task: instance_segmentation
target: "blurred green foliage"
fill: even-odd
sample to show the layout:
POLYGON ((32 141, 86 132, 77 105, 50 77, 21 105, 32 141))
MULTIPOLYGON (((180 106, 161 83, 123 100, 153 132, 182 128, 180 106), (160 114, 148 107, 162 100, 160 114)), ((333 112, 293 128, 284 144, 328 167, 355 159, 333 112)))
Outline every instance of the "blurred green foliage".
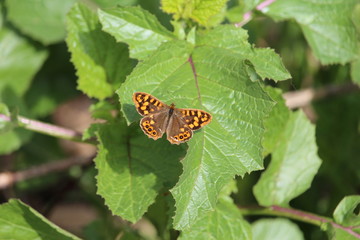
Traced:
MULTIPOLYGON (((292 222, 281 218, 271 221, 255 216, 243 218, 236 206, 284 204, 294 208, 331 218, 339 224, 359 223, 358 212, 352 213, 359 200, 345 198, 334 213, 335 208, 345 196, 359 194, 360 184, 360 95, 355 84, 360 82, 359 0, 297 1, 278 0, 266 7, 255 9, 262 2, 257 0, 235 0, 163 1, 163 6, 159 0, 96 0, 77 3, 72 0, 53 2, 44 0, 34 1, 0 0, 0 115, 11 118, 10 122, 0 118, 0 171, 21 171, 70 157, 57 139, 24 129, 15 119, 18 115, 47 122, 53 122, 55 110, 62 104, 84 94, 92 99, 92 116, 108 123, 93 125, 85 136, 89 139, 96 136, 99 140, 96 168, 91 164, 19 182, 8 191, 0 192, 0 200, 4 202, 10 197, 24 199, 43 214, 60 202, 81 202, 92 206, 99 216, 79 234, 87 239, 114 239, 117 235, 127 239, 176 239, 181 229, 181 239, 197 239, 224 236, 231 240, 241 235, 248 239, 263 239, 262 231, 275 238, 284 229, 290 231, 294 239, 326 239, 325 234, 319 230, 327 230, 329 239, 356 239, 346 232, 329 226, 316 227, 301 223, 297 226, 292 222), (137 126, 126 127, 124 115, 129 122, 139 118, 132 106, 131 95, 137 89, 159 94, 168 103, 175 101, 185 106, 204 107, 214 115, 213 124, 198 132, 189 144, 189 148, 169 146, 165 139, 153 142, 142 135, 137 126), (331 86, 340 87, 350 85, 355 91, 339 92, 316 101, 306 107, 306 113, 311 116, 314 126, 301 113, 293 113, 285 107, 281 94, 307 88, 322 89, 331 86), (285 191, 285 202, 275 201, 268 196, 279 194, 278 176, 289 179, 284 185, 298 179, 283 167, 298 171, 296 164, 307 169, 306 157, 293 158, 294 164, 286 165, 286 160, 298 151, 319 163, 318 158, 322 160, 319 171, 305 176, 305 180, 294 184, 301 189, 293 195, 285 191), (157 232, 158 237, 134 229, 124 221, 112 218, 112 213, 135 222, 146 213, 145 217, 157 232), (198 92, 192 80, 193 73, 187 60, 191 55, 198 70, 203 103, 196 99, 198 92), (275 177, 264 180, 269 173, 251 172, 265 166, 266 172, 272 164, 276 164, 275 177), (251 11, 250 21, 237 29, 232 26, 243 21, 243 15, 251 11), (261 186, 271 186, 263 190, 255 188, 255 199, 252 189, 258 181, 261 186), (237 188, 229 184, 235 175, 245 175, 236 178, 237 188), (182 156, 187 156, 182 162, 182 172, 178 159, 182 156), (302 124, 291 124, 299 118, 302 124)), ((42 231, 58 235, 60 240, 77 238, 57 227, 20 201, 12 200, 0 206, 0 211, 8 214, 0 216, 0 239, 10 236, 16 227, 26 228, 35 236, 42 231), (13 229, 3 222, 13 221, 17 223, 13 229)), ((21 239, 21 234, 12 238, 21 239)))

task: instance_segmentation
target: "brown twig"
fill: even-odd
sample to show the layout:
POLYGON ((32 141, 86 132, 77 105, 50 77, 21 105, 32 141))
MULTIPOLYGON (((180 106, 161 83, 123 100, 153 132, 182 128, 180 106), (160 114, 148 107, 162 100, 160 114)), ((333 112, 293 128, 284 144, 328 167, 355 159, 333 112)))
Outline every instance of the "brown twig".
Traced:
POLYGON ((351 83, 347 83, 349 84, 339 85, 332 85, 317 89, 312 88, 296 91, 284 93, 283 96, 286 102, 286 105, 291 109, 302 107, 309 105, 312 101, 322 99, 327 97, 339 95, 347 93, 359 91, 360 89, 358 85, 351 83))
MULTIPOLYGON (((83 141, 82 138, 82 134, 74 130, 58 126, 31 119, 26 118, 21 116, 18 116, 16 120, 19 122, 19 127, 22 127, 26 129, 52 136, 60 138, 78 142, 81 142, 93 144, 95 143, 94 139, 91 139, 87 141, 83 141)), ((10 117, 3 114, 0 114, 0 120, 9 122, 12 120, 10 117)))
POLYGON ((312 213, 307 212, 294 209, 277 206, 274 205, 266 208, 262 207, 239 207, 239 208, 243 215, 263 215, 272 216, 285 217, 304 222, 315 225, 323 228, 325 224, 330 224, 334 228, 342 229, 351 235, 359 239, 360 239, 360 234, 352 230, 360 226, 343 226, 335 222, 330 218, 319 216, 312 213))
POLYGON ((57 172, 65 170, 73 166, 78 165, 84 165, 88 164, 93 160, 93 156, 89 157, 73 157, 65 160, 47 163, 42 165, 36 166, 26 170, 15 172, 6 172, 0 173, 0 189, 4 189, 20 181, 37 177, 45 175, 53 172, 57 172))
MULTIPOLYGON (((236 26, 234 27, 241 27, 243 26, 251 20, 252 16, 252 11, 247 11, 243 16, 243 20, 241 22, 233 24, 236 26)), ((255 9, 259 11, 260 11, 265 8, 277 0, 266 0, 264 1, 258 5, 257 5, 255 9)))

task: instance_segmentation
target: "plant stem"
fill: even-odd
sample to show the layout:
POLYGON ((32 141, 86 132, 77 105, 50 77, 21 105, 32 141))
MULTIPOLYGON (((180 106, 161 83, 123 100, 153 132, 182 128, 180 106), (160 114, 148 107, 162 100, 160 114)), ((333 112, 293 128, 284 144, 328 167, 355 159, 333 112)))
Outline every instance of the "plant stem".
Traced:
MULTIPOLYGON (((243 20, 240 22, 235 24, 236 27, 241 27, 251 20, 252 16, 252 11, 247 11, 243 16, 243 20)), ((260 11, 265 8, 277 0, 266 0, 256 6, 256 10, 260 11)))
POLYGON ((312 101, 328 97, 340 95, 349 93, 354 92, 359 92, 360 90, 359 85, 352 83, 348 83, 341 85, 330 85, 320 88, 316 89, 310 88, 284 93, 283 96, 286 101, 286 105, 291 109, 302 107, 309 105, 312 101))
POLYGON ((342 229, 352 235, 360 239, 360 234, 354 231, 354 227, 352 226, 346 227, 336 223, 330 218, 320 216, 310 213, 290 208, 281 207, 274 205, 266 208, 260 207, 238 207, 243 215, 265 215, 270 216, 285 217, 296 220, 315 225, 321 227, 322 229, 326 229, 326 225, 330 224, 334 228, 342 229))
POLYGON ((48 174, 65 170, 73 166, 90 164, 94 156, 90 156, 86 157, 78 156, 80 157, 73 157, 68 159, 51 162, 47 163, 37 166, 32 167, 32 168, 21 171, 15 172, 4 172, 0 173, 0 190, 8 187, 12 185, 17 182, 33 178, 41 176, 48 174))
MULTIPOLYGON (((93 145, 93 141, 83 141, 82 138, 82 134, 76 131, 58 126, 42 122, 35 120, 29 119, 18 115, 17 120, 19 123, 20 127, 37 132, 56 137, 73 141, 80 142, 92 143, 93 145)), ((10 122, 11 118, 3 114, 0 114, 0 120, 10 122)))

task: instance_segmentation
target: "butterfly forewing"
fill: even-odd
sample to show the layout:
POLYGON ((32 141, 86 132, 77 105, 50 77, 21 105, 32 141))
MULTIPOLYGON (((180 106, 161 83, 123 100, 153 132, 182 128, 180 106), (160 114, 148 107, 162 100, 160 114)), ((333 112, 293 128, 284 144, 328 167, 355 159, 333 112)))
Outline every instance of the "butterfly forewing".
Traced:
POLYGON ((156 98, 149 94, 141 92, 137 92, 133 94, 133 100, 136 106, 136 110, 143 116, 145 116, 151 113, 155 113, 160 111, 165 108, 169 108, 169 106, 165 104, 156 98))
POLYGON ((145 116, 140 122, 140 126, 144 133, 155 140, 156 140, 162 136, 166 130, 166 127, 164 123, 166 123, 168 118, 168 112, 169 106, 161 102, 161 101, 149 94, 141 92, 136 92, 133 96, 133 100, 136 106, 137 111, 142 115, 145 116))

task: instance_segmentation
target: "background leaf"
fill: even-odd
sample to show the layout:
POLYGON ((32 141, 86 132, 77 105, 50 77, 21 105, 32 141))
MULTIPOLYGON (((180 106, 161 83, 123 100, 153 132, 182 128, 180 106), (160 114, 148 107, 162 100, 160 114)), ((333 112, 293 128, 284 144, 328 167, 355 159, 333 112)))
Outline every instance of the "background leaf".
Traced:
POLYGON ((0 102, 6 105, 9 111, 7 116, 11 118, 10 122, 7 122, 4 129, 0 132, 0 154, 8 154, 18 149, 22 145, 30 140, 30 139, 33 134, 32 132, 20 127, 17 121, 17 118, 20 113, 26 116, 28 115, 28 111, 26 106, 22 98, 18 95, 9 87, 6 87, 0 91, 0 102))
POLYGON ((146 58, 150 54, 159 47, 161 43, 169 40, 174 39, 174 35, 163 26, 160 23, 154 16, 142 8, 136 7, 120 7, 120 6, 115 9, 105 10, 98 10, 99 18, 103 27, 103 30, 114 36, 117 41, 125 43, 129 45, 130 55, 133 58, 141 60, 146 58))
POLYGON ((171 190, 176 202, 176 214, 174 220, 175 228, 184 229, 191 226, 196 218, 215 208, 218 193, 226 183, 236 175, 241 175, 262 168, 261 147, 261 140, 263 132, 263 119, 271 109, 273 102, 263 90, 258 82, 252 82, 247 77, 243 58, 229 50, 220 46, 213 46, 211 40, 212 34, 203 36, 202 44, 193 49, 191 44, 183 41, 176 41, 163 44, 150 58, 139 64, 118 91, 123 112, 130 122, 136 119, 137 114, 131 100, 132 94, 137 91, 142 91, 150 93, 167 103, 174 102, 179 107, 195 107, 207 111, 213 115, 213 122, 197 133, 189 143, 189 147, 187 155, 183 161, 184 171, 177 185, 171 190), (205 44, 207 38, 209 45, 205 44), (193 61, 194 66, 189 62, 193 61))
POLYGON ((108 8, 115 7, 119 5, 124 6, 130 6, 135 4, 139 2, 138 0, 94 0, 95 3, 102 8, 108 8))
POLYGON ((351 77, 353 82, 358 84, 359 86, 360 84, 360 60, 357 60, 352 63, 351 64, 351 77))
MULTIPOLYGON (((353 109, 360 109, 360 96, 358 92, 354 92, 339 97, 321 100, 313 104, 318 117, 316 124, 316 136, 319 149, 318 153, 323 162, 318 175, 318 181, 314 182, 313 190, 306 196, 302 197, 302 202, 306 202, 305 205, 309 205, 305 199, 309 199, 312 202, 321 197, 323 193, 317 189, 324 189, 329 196, 326 201, 327 208, 323 209, 325 215, 332 215, 333 211, 344 196, 351 194, 357 194, 357 187, 353 183, 360 183, 360 177, 359 173, 360 165, 360 161, 354 161, 360 154, 360 139, 359 128, 360 112, 353 109)), ((345 83, 350 82, 347 78, 345 83)))
POLYGON ((265 133, 263 141, 263 145, 264 149, 263 155, 265 156, 274 151, 281 140, 291 113, 291 112, 287 107, 283 98, 281 90, 279 89, 267 86, 265 90, 276 103, 275 107, 272 110, 269 115, 266 119, 264 123, 265 129, 265 133))
POLYGON ((79 78, 78 83, 78 88, 89 96, 101 99, 112 96, 116 88, 118 88, 125 78, 130 72, 134 64, 129 58, 127 48, 124 44, 118 43, 109 35, 103 32, 96 14, 85 6, 80 4, 75 4, 69 13, 67 24, 69 34, 66 40, 70 51, 72 55, 71 59, 77 70, 77 74, 79 78))
POLYGON ((155 142, 144 135, 137 124, 129 128, 124 121, 100 125, 97 134, 100 143, 98 153, 95 161, 98 172, 97 180, 98 192, 105 200, 105 204, 109 207, 112 213, 132 222, 136 222, 140 219, 147 209, 154 201, 159 191, 163 188, 168 189, 174 186, 181 172, 181 168, 179 160, 185 155, 184 148, 177 146, 171 145, 163 140, 159 142, 155 142))
POLYGON ((47 57, 47 51, 43 48, 35 44, 29 40, 19 35, 5 26, 0 29, 0 50, 1 54, 0 65, 0 74, 1 78, 0 85, 0 92, 7 88, 6 91, 11 91, 15 94, 19 95, 23 95, 30 85, 33 77, 40 68, 47 57))
POLYGON ((280 141, 272 154, 272 159, 269 166, 262 175, 260 179, 253 189, 254 193, 258 202, 263 206, 280 205, 284 206, 288 205, 289 201, 301 194, 310 187, 312 181, 320 166, 321 161, 317 154, 317 148, 315 140, 315 128, 309 122, 302 112, 298 112, 291 114, 280 141))
POLYGON ((272 239, 281 240, 286 240, 290 239, 295 240, 303 240, 304 238, 302 233, 298 226, 290 221, 286 219, 278 218, 273 219, 262 219, 257 221, 252 224, 252 228, 253 240, 274 240, 272 239))
POLYGON ((345 229, 330 227, 328 231, 328 235, 330 240, 355 240, 359 239, 360 235, 360 234, 355 233, 351 231, 350 232, 345 230, 345 229))
MULTIPOLYGON (((183 0, 162 0, 162 7, 163 11, 174 15, 175 20, 182 19, 186 20, 191 19, 196 22, 203 26, 212 26, 211 22, 211 18, 213 18, 217 15, 220 14, 223 9, 226 5, 227 0, 189 0, 191 1, 183 0)), ((219 20, 214 22, 218 23, 222 22, 219 20)))
POLYGON ((8 11, 8 17, 10 21, 24 33, 45 44, 50 44, 58 42, 64 39, 65 35, 65 16, 75 1, 75 0, 50 1, 44 0, 29 0, 25 1, 17 0, 7 0, 6 3, 8 11))
POLYGON ((76 79, 74 66, 70 61, 70 53, 68 52, 66 44, 63 41, 63 43, 51 46, 49 49, 49 55, 39 72, 35 76, 31 83, 31 87, 26 92, 24 96, 24 101, 28 107, 29 113, 32 118, 43 118, 54 112, 58 105, 63 103, 73 97, 77 96, 79 92, 76 88, 76 79))
POLYGON ((356 195, 357 196, 348 196, 343 199, 342 200, 336 208, 333 215, 336 222, 345 226, 359 226, 360 224, 360 220, 359 211, 357 211, 357 213, 354 212, 357 207, 360 203, 360 196, 356 195))
POLYGON ((0 239, 11 239, 18 240, 29 239, 57 239, 61 240, 68 239, 80 239, 75 236, 61 229, 53 224, 44 217, 34 210, 25 204, 18 200, 12 199, 7 203, 0 205, 0 239))
POLYGON ((351 18, 357 0, 332 0, 310 1, 297 0, 293 1, 281 0, 277 0, 261 11, 278 21, 281 20, 294 19, 300 26, 304 34, 306 39, 314 52, 314 55, 324 64, 340 63, 343 64, 355 59, 358 48, 356 30, 351 18))

